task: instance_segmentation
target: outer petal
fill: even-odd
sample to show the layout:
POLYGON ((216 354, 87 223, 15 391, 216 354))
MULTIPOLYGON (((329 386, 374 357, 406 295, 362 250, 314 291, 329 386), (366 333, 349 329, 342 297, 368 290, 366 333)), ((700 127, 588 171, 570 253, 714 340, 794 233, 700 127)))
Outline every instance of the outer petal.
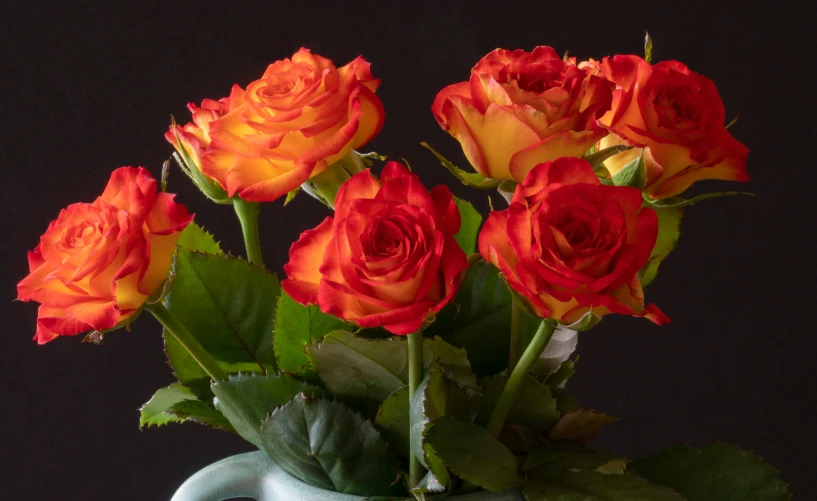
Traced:
POLYGON ((293 244, 290 249, 290 262, 283 267, 287 277, 282 283, 283 289, 300 304, 313 304, 318 302, 318 290, 322 275, 319 270, 324 258, 324 254, 331 245, 333 218, 328 217, 315 228, 303 232, 298 241, 293 244))
POLYGON ((597 142, 606 135, 606 131, 601 130, 597 131, 583 131, 579 132, 569 131, 559 132, 525 148, 513 154, 509 161, 509 171, 512 178, 518 182, 522 182, 529 171, 536 165, 562 157, 573 157, 580 158, 597 142))
POLYGON ((451 120, 450 113, 452 108, 446 108, 446 102, 453 96, 460 96, 470 99, 470 82, 460 82, 446 87, 437 94, 431 109, 440 126, 445 130, 449 130, 449 124, 451 120))
POLYGON ((153 205, 156 195, 156 181, 145 168, 121 167, 112 173, 109 182, 100 198, 104 201, 120 210, 126 211, 133 218, 142 220, 153 205))

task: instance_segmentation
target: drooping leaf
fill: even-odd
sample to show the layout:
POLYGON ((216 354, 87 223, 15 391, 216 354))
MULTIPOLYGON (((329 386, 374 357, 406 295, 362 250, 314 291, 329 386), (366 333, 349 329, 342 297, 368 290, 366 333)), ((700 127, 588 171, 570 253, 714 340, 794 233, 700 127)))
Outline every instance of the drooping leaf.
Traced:
MULTIPOLYGON (((553 398, 549 387, 540 383, 531 377, 527 376, 521 381, 519 394, 506 419, 506 423, 521 425, 544 433, 559 419, 560 415, 556 408, 556 402, 553 398)), ((476 422, 486 425, 508 380, 508 376, 492 376, 481 380, 483 396, 482 402, 476 422)))
POLYGON ((499 185, 501 180, 491 178, 487 178, 478 173, 470 173, 459 168, 450 161, 435 150, 425 142, 421 142, 420 145, 426 148, 440 161, 442 165, 458 179, 461 183, 471 187, 482 189, 491 189, 499 185))
POLYGON ((523 482, 523 478, 517 471, 517 459, 510 450, 500 442, 492 437, 483 427, 473 423, 460 421, 450 416, 444 416, 433 422, 426 435, 427 444, 432 447, 436 453, 449 469, 463 479, 487 490, 494 491, 508 489, 523 482))
POLYGON ((140 427, 154 425, 162 425, 172 422, 182 422, 183 420, 171 414, 165 412, 175 404, 188 400, 197 400, 196 395, 188 388, 177 382, 165 388, 158 390, 148 402, 144 404, 140 410, 140 427))
POLYGON ((699 449, 683 445, 670 448, 648 457, 632 461, 627 467, 651 482, 667 486, 677 491, 689 501, 784 501, 792 498, 785 483, 779 477, 779 471, 751 452, 729 444, 718 443, 699 449))
POLYGON ((385 399, 381 405, 374 421, 375 426, 389 443, 393 452, 404 459, 410 457, 409 428, 410 423, 409 416, 409 408, 408 387, 405 386, 400 388, 385 399))
POLYGON ((454 200, 460 213, 461 221, 460 231, 454 237, 467 256, 474 253, 480 226, 482 221, 482 217, 472 204, 454 196, 454 200))
POLYGON ((658 217, 658 234, 657 239, 649 260, 640 273, 640 281, 643 287, 649 284, 656 278, 660 263, 670 254, 677 244, 680 234, 680 227, 682 216, 682 210, 679 208, 669 208, 654 209, 658 217))
POLYGON ((559 419, 548 432, 547 436, 551 440, 555 441, 568 440, 575 442, 586 442, 599 434, 603 427, 618 420, 617 418, 606 414, 587 409, 577 409, 563 413, 559 419))
POLYGON ((210 386, 216 398, 216 407, 229 421, 241 437, 260 448, 260 428, 267 416, 277 408, 291 401, 296 395, 301 394, 323 396, 322 390, 288 376, 283 375, 250 373, 231 376, 227 379, 215 382, 210 386))
MULTIPOLYGON (((178 248, 173 267, 175 278, 171 281, 164 305, 184 325, 209 354, 216 359, 226 373, 248 372, 275 372, 276 365, 272 342, 275 305, 280 293, 280 285, 277 278, 262 268, 230 256, 206 254, 178 248)), ((202 399, 211 399, 210 378, 182 346, 171 336, 165 335, 165 345, 168 359, 178 379, 202 399)))
POLYGON ((275 317, 274 348, 280 370, 301 374, 304 366, 308 361, 306 354, 306 346, 314 344, 321 341, 325 335, 332 331, 350 329, 350 325, 333 316, 321 312, 317 305, 304 306, 298 303, 283 291, 279 299, 275 317))
POLYGON ((262 447, 278 465, 294 476, 314 486, 343 493, 364 496, 396 494, 394 482, 398 474, 398 462, 388 449, 388 444, 374 428, 371 422, 363 420, 359 415, 340 403, 324 399, 315 399, 300 395, 270 414, 261 429, 262 447))
POLYGON ((643 190, 646 184, 646 167, 643 156, 643 148, 641 153, 618 171, 610 176, 614 185, 621 186, 631 187, 643 190))
POLYGON ((562 442, 548 445, 544 448, 540 448, 532 451, 526 456, 522 465, 522 472, 530 479, 547 481, 555 477, 558 478, 567 473, 579 471, 593 471, 611 461, 611 456, 599 452, 582 445, 570 442, 562 442))
POLYGON ((527 501, 686 501, 680 495, 667 487, 651 484, 634 473, 626 472, 622 474, 607 474, 591 471, 567 472, 559 476, 555 476, 545 481, 539 480, 526 482, 523 487, 523 492, 527 501))
POLYGON ((190 421, 207 426, 232 432, 236 431, 224 415, 214 407, 212 403, 199 400, 186 400, 177 403, 170 407, 165 413, 171 414, 186 422, 190 421))
POLYGON ((218 243, 211 234, 196 224, 191 222, 180 234, 176 246, 187 250, 213 254, 222 254, 222 251, 218 243))

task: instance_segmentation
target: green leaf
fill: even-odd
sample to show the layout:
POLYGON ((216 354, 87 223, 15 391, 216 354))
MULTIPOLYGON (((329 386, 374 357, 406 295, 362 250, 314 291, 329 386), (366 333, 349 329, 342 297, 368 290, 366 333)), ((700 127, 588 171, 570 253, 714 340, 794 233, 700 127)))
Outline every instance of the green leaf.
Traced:
POLYGON ((184 420, 165 412, 175 404, 188 400, 197 400, 197 398, 190 389, 178 382, 157 391, 146 404, 144 404, 140 410, 140 428, 146 425, 155 425, 159 426, 172 422, 181 422, 184 420))
POLYGON ((466 255, 473 254, 475 250, 480 226, 482 221, 482 217, 476 209, 468 202, 454 196, 454 200, 460 213, 461 219, 461 226, 459 231, 454 237, 466 255))
MULTIPOLYGON (((325 336, 322 344, 307 347, 307 356, 318 375, 332 394, 341 398, 364 399, 380 402, 408 383, 408 350, 406 338, 372 339, 364 338, 345 331, 335 331, 325 336)), ((424 339, 424 365, 429 368, 435 359, 441 360, 444 371, 455 381, 463 385, 475 385, 476 377, 470 370, 470 366, 465 351, 457 348, 438 338, 424 339)))
POLYGON ((465 349, 473 370, 480 376, 497 373, 507 368, 510 342, 511 293, 494 266, 480 259, 469 268, 453 304, 443 309, 437 316, 435 321, 424 332, 429 335, 437 335, 453 345, 465 349))
POLYGON ((288 192, 284 202, 284 206, 288 205, 290 202, 294 200, 297 195, 301 190, 301 186, 299 186, 295 188, 288 192))
POLYGON ((661 263, 672 251, 675 247, 680 236, 680 226, 682 218, 682 210, 679 208, 671 208, 654 209, 658 217, 658 233, 655 246, 647 263, 640 272, 640 281, 643 287, 649 284, 655 279, 661 263))
POLYGON ((450 416, 444 416, 433 422, 427 433, 426 440, 449 469, 463 479, 487 490, 494 491, 508 489, 521 483, 523 479, 517 471, 516 458, 508 448, 494 438, 484 428, 473 423, 460 421, 450 416))
POLYGON ((283 291, 279 299, 275 317, 274 349, 279 368, 284 371, 302 374, 304 365, 307 364, 306 347, 321 341, 327 333, 337 330, 342 330, 350 328, 349 324, 333 316, 321 312, 317 305, 304 306, 298 303, 283 291))
POLYGON ((388 449, 388 444, 373 427, 371 422, 365 420, 344 405, 330 400, 308 398, 301 395, 271 414, 261 428, 262 447, 278 465, 294 476, 316 487, 339 492, 363 496, 388 495, 396 493, 394 483, 398 473, 398 462, 388 449))
POLYGON ((213 236, 201 227, 191 222, 181 233, 177 242, 177 246, 188 250, 214 254, 223 254, 219 244, 215 240, 213 236))
POLYGON ((781 501, 792 499, 786 484, 779 477, 779 471, 762 460, 759 456, 735 446, 717 442, 702 449, 698 449, 683 445, 670 448, 654 455, 631 462, 628 467, 651 482, 671 487, 682 495, 689 501, 781 501))
POLYGON ((617 172, 611 175, 611 179, 614 185, 619 186, 624 186, 637 188, 643 190, 646 184, 646 167, 643 156, 643 148, 641 153, 617 172))
MULTIPOLYGON (((260 267, 230 256, 206 254, 178 248, 173 266, 175 277, 170 283, 165 303, 169 311, 185 326, 208 353, 214 357, 225 372, 275 372, 276 366, 272 343, 275 304, 280 293, 280 285, 276 277, 260 267)), ((180 382, 186 385, 202 399, 211 399, 210 378, 174 337, 165 335, 165 347, 169 362, 180 382)))
POLYGON ((235 430, 227 418, 210 403, 199 400, 186 400, 175 404, 168 409, 166 413, 171 414, 184 421, 191 421, 196 423, 231 432, 235 432, 235 430))
MULTIPOLYGON (((556 408, 556 402, 553 398, 549 387, 529 376, 525 376, 520 385, 519 395, 506 418, 506 423, 524 426, 544 433, 559 419, 560 415, 556 408)), ((501 393, 507 383, 508 377, 498 375, 481 380, 483 396, 482 402, 476 422, 485 425, 494 409, 501 393)))
POLYGON ((546 481, 539 480, 526 482, 523 487, 523 492, 527 501, 686 501, 680 495, 668 488, 652 484, 635 474, 628 472, 621 474, 607 474, 591 471, 579 471, 555 475, 546 481))
POLYGON ((298 394, 317 395, 322 396, 323 392, 317 388, 288 376, 268 374, 265 375, 251 373, 232 376, 225 380, 214 382, 211 387, 216 399, 216 407, 229 421, 240 436, 256 446, 261 447, 260 428, 266 417, 277 408, 289 402, 298 394))
POLYGON ((544 382, 552 389, 563 389, 566 385, 567 381, 575 374, 575 365, 579 358, 578 356, 571 360, 567 360, 561 364, 558 370, 548 376, 544 382))
POLYGON ((409 418, 409 408, 408 387, 404 386, 399 389, 387 397, 381 405, 374 422, 375 426, 389 443, 392 451, 402 458, 408 458, 410 455, 409 432, 410 421, 409 418))
POLYGON ((457 167, 451 162, 435 150, 425 142, 421 142, 420 145, 426 148, 440 161, 442 165, 458 179, 461 183, 471 187, 482 189, 491 189, 497 187, 501 182, 501 180, 491 178, 487 178, 478 173, 469 173, 457 167))
POLYGON ((576 409, 564 413, 548 432, 547 437, 553 441, 558 441, 569 440, 575 442, 586 442, 599 434, 603 427, 618 420, 618 419, 612 416, 592 410, 584 409, 576 409))
POLYGON ((600 453, 582 445, 569 442, 563 442, 555 444, 551 444, 544 448, 533 450, 525 457, 522 467, 522 472, 530 479, 547 481, 555 477, 559 478, 562 474, 578 471, 593 471, 609 463, 612 459, 609 455, 600 453))

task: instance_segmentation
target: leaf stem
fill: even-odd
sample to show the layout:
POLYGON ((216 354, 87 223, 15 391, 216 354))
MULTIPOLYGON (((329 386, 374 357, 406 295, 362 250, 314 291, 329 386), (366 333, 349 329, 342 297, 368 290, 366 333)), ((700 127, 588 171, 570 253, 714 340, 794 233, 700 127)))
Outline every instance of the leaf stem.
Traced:
POLYGON ((258 227, 258 216, 260 212, 260 204, 244 200, 237 196, 234 197, 233 206, 240 222, 244 238, 247 255, 249 262, 264 266, 260 243, 258 227))
POLYGON ((183 324, 180 323, 176 317, 159 302, 151 304, 145 304, 144 309, 148 311, 164 326, 167 333, 178 341, 188 352, 193 358, 213 380, 221 380, 226 379, 227 375, 221 368, 216 361, 201 345, 192 335, 183 324))
POLYGON ((524 306, 521 304, 521 300, 514 294, 512 298, 511 327, 510 347, 508 371, 512 372, 516 366, 522 354, 530 341, 529 334, 523 332, 524 317, 523 319, 524 306))
POLYGON ((487 429, 494 438, 498 437, 508 415, 518 396, 522 381, 539 358, 550 340, 556 326, 555 321, 544 319, 540 325, 536 333, 512 371, 507 383, 500 396, 488 422, 487 429))
MULTIPOLYGON (((408 381, 409 403, 413 398, 416 390, 423 378, 423 344, 422 329, 420 331, 407 335, 408 341, 408 381)), ((409 489, 416 487, 422 479, 423 469, 419 459, 410 453, 409 476, 409 489)))

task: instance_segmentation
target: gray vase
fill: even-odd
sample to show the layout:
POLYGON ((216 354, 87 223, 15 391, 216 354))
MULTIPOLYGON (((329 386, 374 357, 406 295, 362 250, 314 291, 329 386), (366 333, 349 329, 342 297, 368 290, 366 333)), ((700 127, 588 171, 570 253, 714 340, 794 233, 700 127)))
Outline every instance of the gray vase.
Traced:
MULTIPOLYGON (((245 497, 261 501, 363 501, 364 497, 324 490, 305 483, 287 473, 273 462, 266 453, 260 451, 237 455, 224 459, 204 468, 192 476, 177 490, 171 501, 220 501, 245 497)), ((450 497, 459 501, 524 501, 524 496, 516 489, 499 492, 481 492, 450 497)))

